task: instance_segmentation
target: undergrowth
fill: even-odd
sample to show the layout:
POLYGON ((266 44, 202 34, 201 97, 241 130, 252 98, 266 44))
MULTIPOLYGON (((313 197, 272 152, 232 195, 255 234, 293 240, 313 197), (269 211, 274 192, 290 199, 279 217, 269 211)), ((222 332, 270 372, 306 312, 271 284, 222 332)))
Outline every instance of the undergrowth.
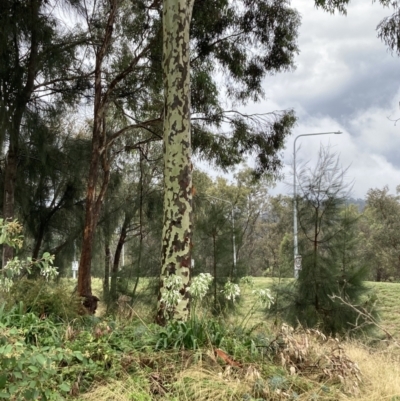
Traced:
POLYGON ((199 307, 188 322, 170 322, 164 327, 149 323, 150 319, 140 317, 140 310, 122 310, 120 314, 100 318, 93 316, 80 316, 67 308, 73 308, 70 288, 42 282, 36 283, 22 280, 4 299, 0 311, 0 399, 19 400, 35 400, 186 401, 226 400, 241 401, 314 400, 323 401, 346 400, 369 401, 400 399, 400 364, 393 349, 375 351, 362 344, 332 338, 315 329, 292 328, 284 324, 274 325, 260 319, 254 324, 252 314, 257 308, 250 306, 244 314, 238 314, 236 318, 214 317, 199 307), (383 372, 378 384, 373 379, 378 370, 383 372), (25 293, 30 304, 17 300, 25 293))
POLYGON ((326 338, 317 331, 294 330, 286 326, 274 333, 262 325, 253 330, 234 327, 215 319, 194 319, 187 322, 171 322, 165 327, 145 323, 137 319, 118 323, 114 320, 85 317, 65 324, 30 312, 21 303, 7 311, 4 306, 0 311, 0 399, 21 400, 64 400, 68 399, 135 400, 267 400, 336 400, 345 395, 356 395, 359 391, 360 373, 356 365, 347 357, 337 341, 326 338))

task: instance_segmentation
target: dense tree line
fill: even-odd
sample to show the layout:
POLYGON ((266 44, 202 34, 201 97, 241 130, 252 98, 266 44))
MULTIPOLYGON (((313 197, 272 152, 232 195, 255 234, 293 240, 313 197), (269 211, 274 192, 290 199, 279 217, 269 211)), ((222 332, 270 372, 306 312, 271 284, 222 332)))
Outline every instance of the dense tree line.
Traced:
MULTIPOLYGON (((78 294, 82 297, 92 298, 91 278, 93 274, 104 277, 104 296, 114 302, 119 290, 117 276, 125 273, 137 281, 140 276, 161 274, 159 295, 162 300, 163 280, 171 276, 187 277, 179 292, 187 300, 186 289, 194 260, 193 272, 208 271, 221 281, 247 274, 268 274, 274 276, 290 276, 291 266, 290 198, 268 196, 266 189, 278 177, 282 163, 279 155, 296 120, 293 110, 273 111, 264 115, 246 115, 240 112, 240 105, 263 98, 262 81, 265 76, 290 70, 295 66, 300 15, 287 1, 277 0, 196 0, 192 2, 112 0, 82 2, 78 0, 3 0, 0 5, 0 122, 2 217, 6 220, 19 219, 25 228, 27 241, 22 252, 37 260, 44 251, 54 253, 62 274, 67 275, 73 258, 79 259, 78 294), (255 169, 238 173, 233 184, 220 179, 214 182, 205 174, 192 170, 191 153, 226 171, 251 157, 255 159, 255 169)), ((369 277, 378 280, 399 279, 396 218, 399 198, 384 189, 369 191, 364 213, 352 209, 349 213, 358 215, 355 235, 364 246, 353 244, 358 263, 368 265, 369 277)), ((398 3, 380 0, 384 6, 392 6, 396 12, 379 25, 379 35, 393 52, 398 52, 398 3)), ((348 0, 318 0, 314 3, 325 11, 345 13, 348 0)), ((13 247, 3 244, 2 267, 13 258, 13 247)), ((213 299, 217 305, 218 290, 215 286, 213 299)), ((347 214, 339 207, 335 215, 347 214)))

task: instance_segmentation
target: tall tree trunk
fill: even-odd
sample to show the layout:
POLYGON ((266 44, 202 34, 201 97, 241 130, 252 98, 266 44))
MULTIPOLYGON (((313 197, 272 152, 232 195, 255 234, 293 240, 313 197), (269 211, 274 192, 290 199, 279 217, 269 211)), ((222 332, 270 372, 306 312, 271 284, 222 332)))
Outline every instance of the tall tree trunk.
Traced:
POLYGON ((111 253, 110 246, 108 238, 106 241, 105 248, 105 256, 104 254, 105 260, 104 258, 105 266, 104 272, 103 293, 103 297, 107 304, 109 303, 110 287, 109 278, 110 280, 110 271, 111 253))
POLYGON ((214 286, 214 310, 216 313, 217 309, 217 263, 216 256, 217 258, 216 251, 216 234, 213 234, 213 272, 214 278, 213 282, 214 286))
POLYGON ((104 59, 110 46, 113 33, 115 19, 117 11, 117 0, 110 0, 110 8, 107 22, 101 44, 95 49, 96 53, 96 57, 94 77, 94 116, 92 136, 92 142, 91 159, 87 187, 84 229, 79 266, 77 290, 79 296, 92 300, 91 275, 91 264, 94 236, 102 205, 109 181, 110 177, 110 165, 108 158, 107 142, 105 123, 105 115, 107 104, 107 96, 103 93, 102 82, 102 68, 104 59), (101 165, 103 172, 103 177, 101 185, 99 190, 99 170, 101 165))
POLYGON ((163 63, 165 112, 164 119, 164 218, 163 223, 160 286, 156 321, 161 325, 165 324, 168 316, 175 320, 187 320, 189 316, 189 291, 190 279, 192 226, 191 222, 192 208, 192 177, 191 154, 190 107, 190 73, 189 32, 194 0, 163 0, 163 63), (173 311, 167 311, 164 299, 165 293, 169 290, 163 282, 171 275, 176 275, 182 279, 182 285, 179 289, 180 299, 173 311))
POLYGON ((144 171, 143 160, 144 158, 143 149, 140 148, 140 170, 139 193, 139 243, 137 267, 137 275, 132 293, 132 297, 134 297, 139 283, 141 271, 142 263, 143 239, 144 239, 143 230, 143 204, 144 182, 143 184, 144 178, 144 171))
POLYGON ((89 176, 86 203, 85 219, 81 253, 78 274, 78 294, 82 297, 89 297, 92 295, 91 282, 91 266, 92 254, 95 230, 99 219, 101 209, 110 178, 110 166, 107 160, 107 153, 105 150, 100 157, 103 159, 102 166, 103 167, 102 180, 98 195, 96 190, 99 179, 100 155, 101 151, 94 133, 92 145, 93 147, 91 165, 89 171, 89 176))
POLYGON ((131 217, 129 214, 125 214, 125 216, 121 231, 114 256, 113 267, 112 265, 111 282, 111 288, 110 293, 111 299, 114 303, 117 299, 117 276, 119 269, 120 260, 123 246, 126 240, 127 232, 128 227, 131 221, 131 217))
POLYGON ((32 253, 32 258, 33 260, 37 260, 39 257, 39 253, 42 245, 45 232, 45 227, 41 223, 38 231, 36 234, 35 242, 34 247, 32 253))

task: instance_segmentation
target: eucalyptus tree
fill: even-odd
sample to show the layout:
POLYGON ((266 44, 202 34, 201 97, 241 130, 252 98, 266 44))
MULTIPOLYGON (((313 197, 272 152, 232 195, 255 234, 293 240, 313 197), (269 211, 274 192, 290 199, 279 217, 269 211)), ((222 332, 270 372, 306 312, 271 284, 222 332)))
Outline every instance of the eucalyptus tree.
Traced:
POLYGON ((162 241, 160 287, 156 321, 160 324, 165 324, 168 314, 176 320, 187 320, 189 315, 189 296, 191 257, 192 227, 192 182, 190 106, 190 50, 189 36, 194 0, 163 0, 163 66, 164 88, 164 210, 162 241), (166 281, 173 276, 180 279, 176 290, 178 295, 173 305, 167 305, 167 295, 170 289, 166 281))
MULTIPOLYGON (((298 13, 289 7, 286 1, 278 0, 240 1, 238 6, 226 0, 196 0, 193 5, 193 22, 185 28, 190 31, 190 57, 192 90, 191 115, 192 122, 191 137, 193 151, 226 169, 240 162, 249 154, 255 154, 257 161, 255 173, 259 175, 266 171, 277 172, 281 164, 278 154, 295 121, 293 112, 289 110, 262 115, 243 115, 231 105, 262 98, 262 78, 269 74, 289 70, 294 66, 294 57, 297 52, 297 31, 300 21, 298 13), (231 101, 227 109, 224 105, 228 97, 231 101), (220 71, 222 80, 217 77, 220 71)), ((90 9, 86 5, 85 12, 95 69, 91 95, 94 105, 91 165, 89 172, 84 236, 81 255, 78 291, 83 296, 91 293, 90 274, 91 245, 96 225, 107 188, 108 172, 114 156, 121 150, 114 147, 126 133, 139 129, 147 130, 147 137, 136 136, 138 142, 162 139, 162 117, 166 112, 162 94, 163 88, 162 71, 162 2, 145 0, 134 2, 110 0, 90 9), (107 124, 117 113, 126 119, 117 129, 110 128, 107 124)), ((342 1, 318 1, 319 5, 331 10, 342 1)))
POLYGON ((90 39, 90 49, 94 63, 93 86, 90 94, 93 98, 93 120, 91 136, 91 152, 87 183, 85 217, 80 259, 77 290, 79 295, 91 299, 91 263, 95 231, 110 180, 113 162, 126 146, 133 148, 161 137, 149 128, 160 121, 159 115, 147 119, 149 114, 154 115, 153 105, 149 105, 150 100, 156 101, 157 81, 154 77, 151 58, 159 30, 159 19, 149 2, 143 1, 132 4, 127 1, 111 0, 100 4, 96 2, 86 3, 84 10, 90 39), (136 129, 139 133, 131 137, 134 144, 128 144, 121 136, 136 129), (140 135, 146 127, 150 134, 144 138, 140 135))
MULTIPOLYGON (((191 130, 196 151, 206 157, 215 159, 218 164, 228 167, 240 161, 246 153, 257 152, 264 168, 277 165, 276 152, 283 144, 283 139, 289 132, 294 120, 292 113, 278 113, 265 120, 254 115, 247 125, 242 116, 234 111, 226 113, 220 105, 222 99, 212 76, 215 71, 213 59, 227 71, 225 87, 240 101, 258 97, 261 93, 261 79, 265 74, 290 68, 296 49, 296 31, 299 20, 297 14, 278 1, 273 7, 264 2, 260 10, 265 14, 261 22, 251 11, 254 5, 244 2, 247 14, 224 1, 210 3, 194 5, 195 19, 192 27, 193 51, 191 55, 193 91, 192 111, 196 113, 197 129, 191 130), (211 135, 223 122, 225 118, 232 127, 232 135, 211 135), (253 41, 260 45, 262 57, 258 59, 247 48, 253 41), (204 11, 206 6, 216 16, 212 24, 204 11), (234 156, 230 159, 224 156, 228 142, 234 156), (237 82, 237 86, 229 84, 229 75, 237 82), (237 55, 232 58, 232 51, 237 55)), ((165 113, 161 93, 163 88, 161 61, 162 51, 161 2, 139 1, 133 6, 128 2, 112 0, 98 8, 85 10, 95 70, 91 95, 94 103, 91 165, 89 172, 84 236, 80 261, 78 292, 82 295, 91 294, 90 275, 91 244, 107 185, 109 167, 116 152, 115 146, 123 135, 135 129, 147 129, 147 138, 139 137, 138 142, 161 139, 161 116, 165 113), (106 125, 117 114, 126 119, 117 130, 106 125)))

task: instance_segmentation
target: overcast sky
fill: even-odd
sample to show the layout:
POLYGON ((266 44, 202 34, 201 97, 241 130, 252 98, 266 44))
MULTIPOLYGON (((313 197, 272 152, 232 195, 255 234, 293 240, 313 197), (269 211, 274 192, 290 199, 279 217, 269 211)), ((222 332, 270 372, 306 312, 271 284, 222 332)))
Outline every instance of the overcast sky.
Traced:
POLYGON ((309 161, 311 165, 315 163, 321 143, 339 154, 343 168, 349 167, 347 175, 349 181, 353 181, 352 197, 364 198, 369 188, 382 188, 387 185, 393 194, 400 183, 400 120, 397 127, 391 119, 400 118, 400 57, 391 54, 377 36, 376 27, 383 18, 392 14, 390 10, 370 1, 352 0, 347 16, 329 14, 314 8, 312 0, 296 0, 292 2, 302 15, 299 43, 300 53, 297 58, 297 67, 295 71, 268 77, 264 84, 266 99, 260 103, 247 107, 246 112, 257 113, 293 108, 298 116, 298 122, 283 154, 285 180, 277 185, 273 193, 292 194, 293 141, 297 135, 317 132, 342 131, 343 135, 329 135, 299 138, 297 143, 301 146, 296 154, 299 163, 309 161))
MULTIPOLYGON (((297 0, 292 3, 302 14, 302 24, 299 40, 300 53, 297 59, 297 69, 291 73, 280 74, 266 79, 264 85, 267 100, 250 108, 254 112, 265 112, 277 109, 294 108, 299 119, 293 135, 289 140, 284 154, 286 181, 290 182, 294 138, 300 134, 341 130, 344 134, 300 138, 297 142, 301 147, 297 153, 297 160, 313 162, 318 154, 320 144, 330 145, 333 150, 339 153, 343 167, 349 166, 348 175, 349 180, 354 180, 353 196, 363 198, 369 188, 382 188, 387 184, 393 194, 400 183, 400 121, 397 127, 389 118, 400 118, 400 58, 391 54, 377 36, 376 27, 383 18, 390 15, 391 11, 369 1, 361 0, 352 1, 347 16, 330 15, 314 8, 312 0, 297 0)), ((280 182, 274 192, 291 193, 291 188, 280 182)))

